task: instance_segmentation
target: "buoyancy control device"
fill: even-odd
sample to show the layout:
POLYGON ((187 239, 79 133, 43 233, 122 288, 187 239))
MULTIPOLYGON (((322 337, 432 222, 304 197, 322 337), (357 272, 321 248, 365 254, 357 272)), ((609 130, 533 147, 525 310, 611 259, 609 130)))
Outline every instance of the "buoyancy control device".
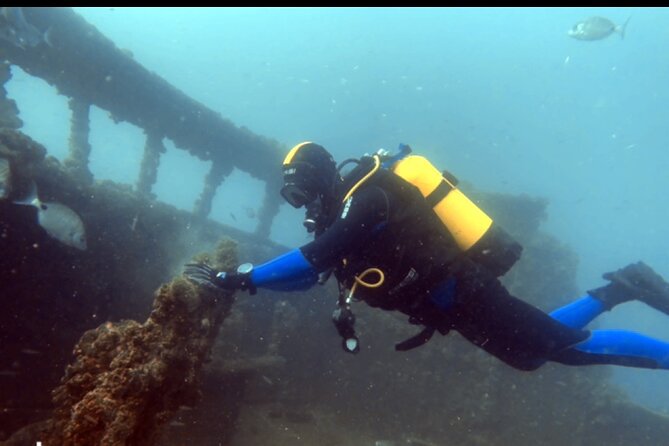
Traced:
MULTIPOLYGON (((452 236, 460 250, 473 260, 486 268, 497 277, 504 275, 519 259, 523 247, 489 216, 464 194, 457 186, 458 180, 448 171, 440 172, 426 157, 411 155, 412 150, 408 145, 400 144, 398 154, 392 155, 381 149, 373 156, 375 163, 373 168, 347 192, 342 201, 344 202, 369 178, 380 168, 385 168, 418 189, 445 228, 452 236)), ((333 315, 333 321, 343 341, 343 349, 347 352, 356 354, 359 350, 359 342, 354 329, 355 318, 350 308, 351 300, 357 286, 374 287, 380 286, 384 280, 383 272, 375 268, 370 268, 355 278, 355 283, 346 298, 344 289, 340 287, 338 305, 333 315), (363 281, 361 277, 372 271, 377 272, 380 276, 378 283, 370 284, 363 281)), ((396 345, 396 350, 405 351, 419 346, 429 341, 436 328, 428 326, 417 335, 396 345)))
POLYGON ((411 147, 400 143, 398 155, 390 156, 385 153, 376 153, 383 160, 381 165, 418 189, 444 226, 454 238, 459 248, 473 260, 484 266, 497 277, 504 274, 519 260, 523 247, 489 216, 464 194, 457 186, 457 181, 454 176, 447 172, 440 172, 426 157, 411 155, 411 147))

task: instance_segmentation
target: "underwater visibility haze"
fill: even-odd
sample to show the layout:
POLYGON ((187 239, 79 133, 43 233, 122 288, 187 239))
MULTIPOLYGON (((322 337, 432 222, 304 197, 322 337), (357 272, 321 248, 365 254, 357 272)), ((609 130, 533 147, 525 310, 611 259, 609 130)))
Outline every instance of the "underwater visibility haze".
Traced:
MULTIPOLYGON (((614 7, 510 8, 300 8, 171 8, 77 7, 73 10, 139 63, 198 102, 240 126, 290 147, 302 141, 315 141, 330 151, 338 162, 383 148, 392 152, 403 142, 478 191, 540 198, 547 204, 541 228, 573 252, 577 295, 552 297, 567 301, 604 284, 601 274, 641 260, 669 279, 669 239, 667 235, 669 175, 669 58, 665 57, 669 37, 669 8, 614 7)), ((24 132, 62 161, 67 157, 70 115, 66 98, 42 80, 12 66, 12 77, 5 85, 8 97, 17 101, 24 132)), ((139 173, 145 136, 142 130, 125 122, 115 123, 105 111, 91 106, 90 169, 96 179, 133 185, 139 173)), ((158 200, 191 212, 211 166, 167 141, 153 192, 158 200)), ((235 168, 218 189, 208 218, 240 230, 254 232, 265 192, 265 183, 235 168)), ((668 372, 595 365, 611 369, 611 381, 635 403, 669 415, 669 376, 668 372)), ((637 303, 628 303, 605 315, 597 327, 630 329, 669 341, 669 317, 637 303)), ((302 226, 303 214, 283 201, 272 225, 269 239, 288 248, 300 247, 312 238, 302 226)), ((57 38, 25 24, 25 38, 15 32, 0 34, 22 48, 40 44, 58 46, 57 38)), ((326 340, 320 357, 300 359, 306 362, 341 361, 361 375, 360 356, 344 357, 335 341, 326 340)), ((76 214, 52 218, 53 231, 74 231, 78 238, 68 243, 85 250, 84 230, 76 214)), ((408 434, 404 437, 370 439, 375 445, 436 444, 408 434)), ((0 200, 9 194, 10 170, 0 157, 0 200)), ((391 414, 372 414, 368 426, 401 425, 391 414)), ((432 363, 431 375, 417 369, 415 380, 435 380, 445 363, 432 363)), ((312 422, 305 413, 284 411, 274 417, 312 422)), ((332 377, 333 387, 313 390, 334 393, 344 402, 347 392, 337 387, 337 377, 332 377)), ((452 339, 438 337, 422 349, 440 349, 452 339)), ((58 211, 57 207, 40 207, 36 202, 40 220, 58 211)), ((308 337, 312 321, 291 342, 298 351, 301 336, 308 337)), ((431 399, 415 413, 440 411, 431 399)), ((396 353, 396 361, 405 363, 412 353, 396 353)), ((240 291, 237 302, 256 298, 240 291)), ((392 383, 378 383, 387 393, 393 391, 392 383)), ((269 317, 246 324, 273 323, 269 317)), ((143 222, 136 214, 131 230, 143 222)), ((268 387, 274 386, 272 378, 263 375, 268 387)), ((280 298, 299 301, 301 295, 280 298)))

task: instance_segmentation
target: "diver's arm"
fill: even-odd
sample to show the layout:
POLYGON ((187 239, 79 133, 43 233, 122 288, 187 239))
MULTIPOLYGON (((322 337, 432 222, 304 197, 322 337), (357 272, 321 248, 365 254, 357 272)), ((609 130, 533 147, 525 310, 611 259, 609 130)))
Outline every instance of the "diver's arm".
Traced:
POLYGON ((300 249, 294 249, 255 268, 249 262, 239 266, 236 271, 218 271, 205 263, 189 263, 185 265, 184 274, 187 278, 201 285, 223 288, 229 290, 249 290, 251 294, 255 294, 258 287, 285 291, 306 289, 312 286, 317 280, 317 272, 309 261, 305 258, 300 249))
POLYGON ((305 258, 300 248, 296 248, 286 253, 260 265, 254 268, 251 273, 251 282, 257 287, 281 291, 302 290, 306 290, 315 284, 318 278, 318 272, 310 261, 305 258))
POLYGON ((388 211, 388 201, 384 192, 376 186, 360 190, 346 201, 337 220, 317 238, 304 246, 292 250, 274 259, 255 267, 251 273, 251 282, 255 287, 284 291, 308 289, 317 282, 318 274, 334 266, 351 251, 365 242, 386 219, 388 211))
POLYGON ((317 283, 319 273, 338 265, 340 261, 356 249, 366 243, 386 222, 389 209, 389 203, 386 193, 377 187, 363 188, 350 197, 344 205, 339 216, 332 225, 313 241, 299 248, 294 249, 269 261, 252 268, 247 264, 240 266, 236 272, 222 272, 216 271, 206 264, 187 264, 184 272, 187 277, 198 283, 233 290, 249 290, 253 294, 257 288, 263 288, 282 291, 305 290, 317 283))

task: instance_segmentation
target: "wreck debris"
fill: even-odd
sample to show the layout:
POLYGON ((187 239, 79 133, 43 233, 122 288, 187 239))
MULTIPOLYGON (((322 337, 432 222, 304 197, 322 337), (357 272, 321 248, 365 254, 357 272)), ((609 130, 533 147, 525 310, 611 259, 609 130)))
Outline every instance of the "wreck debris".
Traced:
MULTIPOLYGON (((22 68, 25 72, 42 79, 57 89, 60 94, 107 111, 115 122, 128 122, 146 131, 172 140, 177 148, 185 150, 202 160, 226 166, 224 170, 237 168, 262 181, 275 184, 281 177, 278 167, 287 149, 276 141, 256 134, 244 127, 239 126, 183 93, 155 73, 148 70, 82 18, 70 8, 37 7, 24 9, 26 20, 40 30, 49 30, 54 46, 44 45, 23 49, 0 39, 0 50, 7 61, 22 68)), ((260 212, 260 227, 265 234, 279 210, 280 198, 274 188, 265 200, 270 206, 260 212)), ((144 191, 152 182, 150 174, 137 180, 144 191)), ((211 193, 204 190, 200 213, 207 209, 206 197, 211 193)))
MULTIPOLYGON (((199 372, 208 356, 221 324, 229 312, 234 299, 231 292, 196 285, 179 276, 157 290, 151 314, 143 324, 128 319, 117 323, 107 322, 85 333, 74 348, 75 361, 67 367, 62 383, 53 391, 54 413, 40 438, 46 444, 71 445, 95 444, 104 445, 146 445, 152 443, 159 427, 167 423, 181 405, 193 406, 199 399, 199 372)), ((221 242, 214 260, 209 259, 217 268, 224 269, 236 264, 233 241, 221 242)))
POLYGON ((8 128, 0 128, 0 156, 9 160, 12 168, 12 189, 16 189, 16 186, 21 186, 26 190, 28 179, 37 177, 37 172, 43 168, 47 152, 45 148, 20 131, 16 131, 8 128))
POLYGON ((232 237, 245 247, 263 256, 277 255, 283 248, 244 232, 212 221, 194 222, 191 213, 142 196, 129 185, 103 181, 87 186, 68 172, 59 161, 48 155, 45 148, 20 131, 0 128, 0 157, 9 161, 11 168, 11 189, 8 198, 0 201, 0 290, 4 308, 0 315, 0 331, 5 341, 2 352, 9 376, 0 376, 0 442, 23 426, 48 418, 52 408, 50 393, 60 382, 74 346, 84 332, 100 325, 101 321, 131 319, 142 322, 147 319, 151 310, 154 290, 170 279, 192 253, 212 248, 222 237, 232 237), (34 179, 40 190, 40 198, 63 202, 79 213, 85 221, 89 244, 88 251, 64 250, 61 244, 53 240, 37 225, 35 213, 30 207, 14 205, 13 200, 25 198, 34 179), (23 348, 44 352, 40 357, 21 353, 23 348), (7 366, 16 363, 18 368, 7 366))
POLYGON ((214 161, 205 179, 204 188, 194 207, 193 213, 198 218, 203 219, 207 217, 211 210, 212 202, 216 192, 216 190, 224 180, 225 176, 229 175, 233 167, 217 161, 214 161))
POLYGON ((4 86, 11 78, 11 68, 9 62, 0 62, 0 127, 15 129, 20 129, 23 125, 22 120, 18 117, 19 111, 15 101, 7 97, 7 92, 4 86))
POLYGON ((263 202, 257 215, 258 221, 258 225, 255 232, 256 237, 265 239, 269 239, 273 218, 279 213, 280 203, 278 199, 279 194, 277 191, 281 190, 282 184, 281 179, 275 179, 273 180, 268 180, 265 185, 265 193, 263 202))
POLYGON ((143 158, 140 167, 139 178, 137 182, 137 191, 141 194, 148 196, 151 194, 151 190, 157 179, 158 170, 161 154, 165 153, 166 149, 162 141, 163 137, 159 132, 151 130, 146 130, 146 139, 143 158))
POLYGON ((73 175, 81 179, 81 181, 88 185, 92 184, 93 180, 93 176, 89 168, 89 159, 91 151, 91 146, 89 142, 90 126, 90 104, 84 101, 72 97, 69 101, 69 107, 71 111, 71 122, 69 142, 69 157, 64 162, 65 167, 69 169, 73 175))

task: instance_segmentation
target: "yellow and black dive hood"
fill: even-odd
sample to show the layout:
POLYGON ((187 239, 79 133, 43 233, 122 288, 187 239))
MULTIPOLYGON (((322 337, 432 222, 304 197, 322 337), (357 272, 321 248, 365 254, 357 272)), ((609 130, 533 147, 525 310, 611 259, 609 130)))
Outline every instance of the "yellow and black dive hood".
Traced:
POLYGON ((308 141, 296 145, 289 152, 283 162, 283 168, 284 184, 281 190, 281 194, 289 204, 297 208, 308 204, 314 201, 320 196, 327 194, 332 190, 336 172, 336 165, 332 156, 320 145, 308 141))

